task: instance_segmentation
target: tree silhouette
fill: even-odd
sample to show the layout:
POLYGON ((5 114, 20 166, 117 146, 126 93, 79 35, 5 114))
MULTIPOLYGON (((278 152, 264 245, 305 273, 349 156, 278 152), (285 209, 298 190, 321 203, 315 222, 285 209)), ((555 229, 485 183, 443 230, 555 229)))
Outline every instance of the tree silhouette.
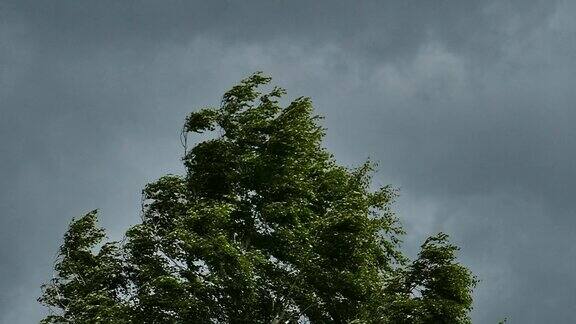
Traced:
POLYGON ((402 228, 390 207, 397 193, 389 185, 374 191, 370 189, 373 164, 368 162, 355 169, 340 166, 329 152, 321 146, 324 132, 308 98, 298 98, 284 108, 278 103, 284 89, 274 88, 264 95, 258 91, 272 79, 256 72, 224 94, 220 107, 202 109, 190 114, 185 121, 184 133, 215 132, 217 136, 196 145, 182 157, 187 171, 184 176, 168 175, 145 187, 142 222, 128 229, 123 242, 101 243, 106 235, 96 224, 96 210, 71 222, 55 265, 56 276, 44 288, 39 301, 50 307, 51 313, 42 322, 105 323, 284 323, 290 322, 337 323, 468 323, 472 302, 471 292, 476 281, 470 271, 456 262, 456 247, 447 242, 447 236, 442 233, 427 239, 416 261, 409 261, 399 250, 402 228))

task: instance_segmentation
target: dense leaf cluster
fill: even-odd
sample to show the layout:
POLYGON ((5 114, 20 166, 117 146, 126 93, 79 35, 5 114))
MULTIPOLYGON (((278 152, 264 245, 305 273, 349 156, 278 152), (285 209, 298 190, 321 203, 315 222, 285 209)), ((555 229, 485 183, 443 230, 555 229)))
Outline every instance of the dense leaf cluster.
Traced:
POLYGON ((366 163, 355 170, 339 166, 321 144, 324 134, 308 98, 299 98, 282 108, 278 101, 285 91, 276 87, 264 95, 257 91, 271 80, 258 72, 226 92, 219 108, 206 108, 190 114, 185 123, 184 132, 216 132, 218 137, 197 144, 183 158, 187 171, 185 176, 168 175, 144 187, 143 221, 128 230, 124 242, 101 243, 105 234, 96 224, 96 211, 72 222, 61 247, 54 279, 43 287, 42 303, 51 307, 52 313, 44 319, 45 323, 302 323, 467 323, 472 302, 471 293, 475 281, 469 270, 456 262, 456 248, 448 243, 444 234, 428 238, 415 262, 410 262, 399 250, 400 237, 403 233, 390 207, 396 193, 391 187, 370 190, 372 164, 366 163))

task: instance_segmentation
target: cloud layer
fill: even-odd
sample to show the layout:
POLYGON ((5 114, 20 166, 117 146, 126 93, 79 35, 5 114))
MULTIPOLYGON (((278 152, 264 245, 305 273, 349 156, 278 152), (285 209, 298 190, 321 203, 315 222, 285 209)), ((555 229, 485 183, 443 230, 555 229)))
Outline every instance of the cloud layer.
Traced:
POLYGON ((407 229, 406 248, 412 254, 428 234, 445 230, 462 248, 461 258, 482 280, 476 292, 475 323, 494 323, 505 317, 516 323, 569 322, 576 297, 570 287, 576 286, 576 250, 571 243, 576 232, 576 221, 572 198, 576 185, 575 148, 576 92, 574 4, 567 1, 329 1, 192 2, 188 1, 101 1, 0 1, 0 205, 0 322, 23 323, 37 321, 45 311, 35 302, 41 282, 46 281, 61 237, 70 218, 99 207, 111 237, 118 237, 128 225, 137 222, 141 186, 166 173, 181 173, 178 133, 186 113, 199 107, 217 103, 222 92, 253 71, 264 70, 293 97, 310 95, 328 130, 326 145, 343 164, 356 165, 368 157, 381 162, 375 184, 392 184, 402 189, 397 209, 407 229))

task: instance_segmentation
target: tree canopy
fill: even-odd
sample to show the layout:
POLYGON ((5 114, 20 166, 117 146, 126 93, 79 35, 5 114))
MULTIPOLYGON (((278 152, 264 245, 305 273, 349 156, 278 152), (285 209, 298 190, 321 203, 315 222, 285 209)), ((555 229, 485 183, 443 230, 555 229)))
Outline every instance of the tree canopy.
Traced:
POLYGON ((186 151, 183 161, 187 171, 185 175, 167 175, 144 187, 142 222, 128 229, 122 242, 105 242, 105 231, 97 226, 96 210, 71 222, 55 264, 55 277, 45 285, 39 301, 51 309, 43 323, 442 323, 468 323, 472 302, 472 290, 476 282, 470 271, 456 260, 457 249, 443 233, 427 238, 416 260, 409 260, 399 249, 403 230, 391 207, 397 192, 389 186, 371 190, 373 163, 367 162, 356 168, 342 167, 322 145, 324 133, 309 98, 298 98, 283 108, 279 101, 286 91, 276 87, 265 93, 259 91, 272 80, 259 72, 242 81, 224 94, 219 107, 200 109, 186 117, 183 134, 209 132, 215 135, 186 151))

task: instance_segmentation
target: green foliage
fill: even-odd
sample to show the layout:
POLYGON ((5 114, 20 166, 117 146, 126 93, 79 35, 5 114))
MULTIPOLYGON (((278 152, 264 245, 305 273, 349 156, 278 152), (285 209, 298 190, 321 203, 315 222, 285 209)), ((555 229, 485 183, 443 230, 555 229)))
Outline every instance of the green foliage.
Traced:
POLYGON ((116 242, 107 243, 102 246, 97 254, 92 250, 104 237, 104 231, 96 226, 96 211, 92 211, 78 220, 72 222, 64 238, 64 244, 60 247, 59 256, 55 267, 56 275, 49 284, 43 285, 43 295, 38 300, 47 305, 61 309, 61 313, 50 315, 41 322, 46 323, 55 323, 70 322, 74 323, 117 322, 128 315, 129 308, 127 301, 123 298, 122 291, 126 289, 128 283, 124 273, 124 265, 120 248, 116 242))
POLYGON ((467 323, 472 303, 471 294, 475 281, 469 270, 455 262, 457 248, 448 243, 445 233, 429 238, 415 261, 409 262, 398 249, 403 231, 390 207, 397 193, 389 186, 373 191, 370 187, 373 164, 367 162, 355 170, 339 166, 321 144, 324 134, 308 98, 298 98, 286 107, 280 107, 278 100, 286 91, 276 88, 264 95, 257 90, 271 80, 257 72, 224 94, 220 108, 206 108, 188 115, 184 132, 218 131, 219 137, 196 144, 182 159, 188 171, 185 176, 168 175, 144 187, 143 221, 126 231, 125 244, 107 243, 96 249, 105 235, 96 225, 96 211, 72 222, 65 236, 55 268, 56 276, 44 289, 40 302, 51 307, 54 313, 44 319, 44 323, 245 323, 327 322, 346 323, 467 323))

